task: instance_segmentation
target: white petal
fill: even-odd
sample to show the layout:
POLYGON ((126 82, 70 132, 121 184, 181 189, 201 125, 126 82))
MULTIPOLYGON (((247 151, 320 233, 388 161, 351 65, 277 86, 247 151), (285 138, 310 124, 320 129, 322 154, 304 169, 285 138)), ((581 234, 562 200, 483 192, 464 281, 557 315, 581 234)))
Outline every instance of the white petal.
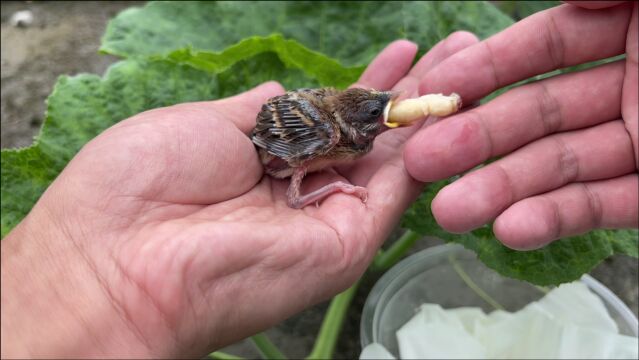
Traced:
POLYGON ((378 343, 371 343, 365 347, 362 351, 360 355, 360 360, 369 359, 392 360, 396 359, 384 346, 378 343))
POLYGON ((637 338, 618 334, 617 325, 608 312, 602 300, 583 283, 575 282, 557 287, 540 300, 529 304, 515 313, 497 310, 486 316, 481 309, 468 307, 446 310, 435 304, 425 304, 420 307, 420 311, 396 333, 401 359, 466 358, 495 358, 502 359, 519 358, 526 359, 597 358, 610 358, 639 359, 639 342, 637 338))
POLYGON ((565 325, 563 331, 561 339, 561 343, 557 353, 557 358, 562 359, 572 359, 576 358, 585 359, 635 359, 639 358, 639 338, 603 331, 571 325, 565 325))
POLYGON ((556 323, 543 311, 536 307, 527 307, 514 315, 508 316, 500 316, 498 320, 488 324, 477 334, 477 338, 488 351, 487 356, 491 358, 503 359, 520 358, 554 358, 558 348, 562 329, 560 325, 556 323))
POLYGON ((416 315, 397 331, 397 337, 401 359, 430 359, 453 358, 468 358, 481 359, 485 358, 485 351, 479 342, 468 333, 461 322, 456 316, 446 312, 438 305, 427 304, 422 306, 420 312, 416 315))
POLYGON ((485 324, 488 320, 488 318, 481 308, 475 307, 462 307, 446 310, 449 314, 457 318, 461 323, 467 332, 472 335, 475 335, 477 330, 485 324))
POLYGON ((600 297, 596 295, 581 281, 571 283, 563 284, 552 290, 536 303, 563 324, 568 324, 617 333, 618 329, 616 322, 612 319, 600 297))

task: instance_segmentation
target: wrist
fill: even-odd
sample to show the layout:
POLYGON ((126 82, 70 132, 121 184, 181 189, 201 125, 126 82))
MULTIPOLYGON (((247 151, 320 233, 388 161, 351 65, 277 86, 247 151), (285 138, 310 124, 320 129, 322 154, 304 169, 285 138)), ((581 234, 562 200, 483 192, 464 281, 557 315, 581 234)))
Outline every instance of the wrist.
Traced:
POLYGON ((2 312, 2 357, 80 357, 114 355, 129 356, 153 356, 144 343, 129 325, 125 317, 121 316, 116 303, 110 301, 108 284, 102 281, 86 255, 82 253, 74 239, 47 215, 41 203, 1 242, 2 312))

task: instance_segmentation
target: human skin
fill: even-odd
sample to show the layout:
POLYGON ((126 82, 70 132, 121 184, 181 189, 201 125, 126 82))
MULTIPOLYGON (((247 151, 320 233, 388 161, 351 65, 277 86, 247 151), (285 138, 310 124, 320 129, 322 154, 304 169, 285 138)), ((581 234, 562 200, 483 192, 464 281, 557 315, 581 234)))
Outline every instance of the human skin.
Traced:
POLYGON ((639 224, 638 87, 638 2, 584 2, 576 4, 587 8, 566 4, 533 15, 503 31, 446 59, 423 76, 419 94, 457 91, 465 102, 475 101, 506 85, 559 68, 575 65, 626 53, 626 59, 577 73, 561 75, 511 90, 490 102, 422 129, 408 141, 404 154, 405 165, 410 174, 420 181, 432 182, 471 170, 488 159, 502 157, 490 164, 470 172, 441 190, 433 200, 432 211, 438 223, 449 232, 466 232, 493 221, 495 234, 505 245, 517 249, 532 249, 541 247, 556 239, 585 232, 597 228, 636 228, 639 224))
MULTIPOLYGON (((338 180, 368 187, 368 202, 346 194, 333 194, 319 205, 296 210, 285 205, 288 180, 278 180, 265 176, 253 144, 247 135, 255 124, 255 115, 266 100, 285 91, 278 83, 269 82, 238 96, 217 101, 182 104, 141 113, 110 128, 84 146, 42 196, 27 217, 1 241, 2 358, 45 357, 49 358, 90 357, 201 357, 211 351, 265 329, 310 306, 327 299, 350 286, 362 274, 400 216, 421 190, 423 185, 410 177, 403 165, 401 146, 415 129, 408 128, 385 132, 376 139, 374 151, 353 165, 308 175, 303 187, 305 192, 338 180)), ((375 59, 355 86, 406 91, 404 96, 416 96, 420 78, 444 58, 478 41, 472 34, 460 32, 437 45, 409 71, 418 46, 408 41, 393 42, 375 59)))

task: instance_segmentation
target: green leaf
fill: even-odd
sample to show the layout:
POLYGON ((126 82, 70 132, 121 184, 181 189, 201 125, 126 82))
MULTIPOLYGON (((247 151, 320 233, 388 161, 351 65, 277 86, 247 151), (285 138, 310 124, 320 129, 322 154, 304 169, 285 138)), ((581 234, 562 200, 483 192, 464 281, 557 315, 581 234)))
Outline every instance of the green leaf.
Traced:
POLYGON ((251 339, 258 350, 262 356, 263 359, 271 360, 272 359, 288 359, 279 349, 276 345, 271 342, 265 333, 260 333, 255 335, 251 336, 251 339))
MULTIPOLYGON (((332 86, 340 88, 344 88, 356 81, 359 76, 364 70, 365 66, 345 68, 335 61, 317 52, 308 49, 293 40, 287 40, 278 34, 265 37, 254 36, 245 39, 236 44, 229 47, 222 52, 199 51, 189 48, 172 51, 166 56, 167 60, 180 64, 187 64, 195 68, 211 72, 217 72, 226 70, 238 61, 266 52, 272 52, 277 53, 281 61, 289 68, 301 69, 307 76, 318 80, 321 86, 332 86)), ((264 67, 261 63, 255 63, 261 68, 256 70, 268 71, 268 67, 264 67)), ((150 58, 162 59, 165 57, 156 55, 150 58)), ((274 80, 280 80, 276 77, 270 78, 274 80)))
MULTIPOLYGON (((184 102, 219 99, 249 89, 267 80, 277 79, 285 86, 292 88, 318 86, 318 82, 305 74, 314 72, 287 67, 277 54, 272 52, 264 52, 237 62, 225 71, 217 73, 201 70, 179 63, 180 59, 164 60, 151 60, 131 59, 114 64, 103 78, 86 74, 70 77, 63 76, 58 81, 47 102, 47 115, 41 132, 32 146, 22 149, 3 149, 0 154, 1 168, 1 232, 2 238, 27 214, 40 196, 73 156, 77 153, 84 144, 104 130, 119 121, 146 110, 184 102)), ((350 74, 349 70, 344 69, 343 79, 358 73, 350 74)))
POLYGON ((560 1, 540 1, 537 0, 533 1, 501 1, 495 2, 495 5, 502 11, 510 16, 516 20, 520 20, 533 14, 562 4, 560 1))
POLYGON ((359 280, 345 291, 335 296, 332 300, 323 320, 320 330, 312 350, 306 359, 332 359, 334 351, 342 329, 349 308, 358 288, 360 282, 359 280))
POLYGON ((502 275, 527 281, 537 285, 554 285, 575 280, 592 269, 604 259, 614 254, 623 254, 638 257, 639 237, 637 230, 596 230, 582 235, 565 238, 554 242, 538 250, 526 251, 515 251, 501 244, 495 237, 489 225, 464 234, 450 234, 443 230, 434 220, 430 207, 433 198, 438 191, 451 181, 447 180, 432 184, 404 215, 401 225, 424 235, 437 236, 448 242, 460 243, 465 247, 476 252, 480 260, 502 275))
POLYGON ((415 41, 423 49, 428 49, 455 30, 468 30, 484 38, 512 24, 512 19, 487 2, 416 2, 408 1, 386 2, 152 2, 141 8, 132 8, 121 13, 108 25, 100 51, 124 57, 139 55, 165 55, 176 49, 189 47, 199 50, 220 52, 243 39, 253 36, 267 36, 277 32, 297 41, 305 47, 322 53, 348 66, 360 66, 368 64, 377 53, 393 40, 404 38, 415 41))

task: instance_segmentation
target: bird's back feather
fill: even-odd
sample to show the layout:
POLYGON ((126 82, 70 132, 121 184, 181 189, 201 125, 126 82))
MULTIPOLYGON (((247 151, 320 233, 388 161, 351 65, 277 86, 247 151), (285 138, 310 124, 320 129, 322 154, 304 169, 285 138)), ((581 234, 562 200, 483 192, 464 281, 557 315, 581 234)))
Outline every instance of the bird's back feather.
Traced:
POLYGON ((328 98, 338 92, 333 89, 325 88, 323 89, 305 89, 289 92, 283 95, 272 98, 264 105, 257 117, 257 123, 251 137, 254 144, 263 149, 269 154, 284 160, 289 164, 294 166, 326 153, 339 141, 339 130, 332 119, 333 116, 328 98))

